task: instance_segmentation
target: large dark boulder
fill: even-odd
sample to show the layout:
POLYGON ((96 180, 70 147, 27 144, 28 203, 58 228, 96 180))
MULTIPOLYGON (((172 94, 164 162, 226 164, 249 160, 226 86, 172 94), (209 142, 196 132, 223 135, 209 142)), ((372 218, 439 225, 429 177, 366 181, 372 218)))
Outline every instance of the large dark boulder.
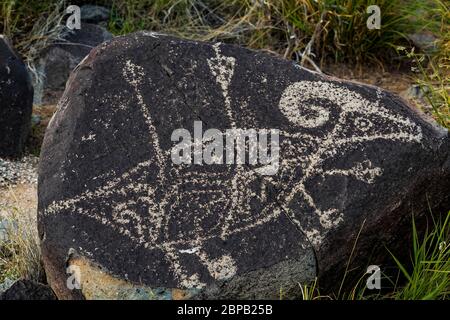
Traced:
POLYGON ((39 230, 45 267, 50 284, 60 298, 153 298, 157 299, 200 298, 267 298, 294 297, 299 294, 299 283, 305 283, 319 276, 319 283, 340 284, 357 236, 360 232, 350 269, 355 265, 376 264, 381 261, 377 253, 386 248, 404 250, 411 213, 424 213, 428 205, 448 207, 450 179, 449 140, 447 131, 434 125, 395 96, 378 88, 347 82, 310 72, 282 59, 231 45, 194 42, 148 32, 142 32, 113 40, 94 49, 73 73, 46 134, 39 168, 39 230), (175 129, 185 129, 192 135, 195 121, 202 121, 203 131, 214 128, 224 132, 228 129, 278 129, 280 134, 279 168, 248 162, 241 164, 176 164, 170 159, 175 143, 170 139, 175 129), (77 280, 80 290, 68 290, 66 267, 77 280))
POLYGON ((31 119, 33 96, 33 88, 31 84, 31 80, 26 67, 4 36, 0 35, 0 157, 18 157, 22 155, 31 126, 31 119))

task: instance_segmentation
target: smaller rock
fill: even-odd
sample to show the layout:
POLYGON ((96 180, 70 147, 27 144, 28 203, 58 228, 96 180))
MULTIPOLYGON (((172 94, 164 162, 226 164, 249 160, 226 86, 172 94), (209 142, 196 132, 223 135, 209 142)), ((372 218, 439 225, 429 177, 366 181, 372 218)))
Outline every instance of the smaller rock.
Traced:
POLYGON ((86 4, 88 5, 83 5, 81 8, 81 20, 84 22, 98 24, 98 23, 108 21, 110 16, 110 10, 107 8, 100 6, 96 5, 92 5, 86 4))
POLYGON ((433 33, 429 32, 418 32, 413 34, 409 34, 408 37, 413 44, 419 49, 426 53, 431 53, 437 50, 437 43, 436 45, 437 38, 433 33))
POLYGON ((35 105, 48 104, 56 104, 64 91, 66 82, 68 80, 70 73, 83 59, 95 47, 105 41, 112 39, 112 34, 102 27, 94 24, 82 23, 80 30, 70 30, 66 29, 62 31, 62 40, 54 43, 45 52, 40 60, 38 70, 44 75, 42 85, 36 85, 34 100, 35 105))
POLYGON ((32 114, 32 116, 31 120, 32 126, 36 126, 40 124, 42 119, 41 116, 34 114, 32 114))
POLYGON ((29 280, 18 280, 7 290, 0 295, 0 300, 57 300, 56 296, 50 287, 46 285, 29 280))
POLYGON ((410 87, 402 92, 401 91, 401 96, 407 99, 424 99, 426 95, 430 91, 428 87, 424 86, 420 87, 422 86, 416 84, 411 86, 410 87))
POLYGON ((0 295, 7 290, 13 285, 15 281, 9 278, 7 278, 1 283, 0 284, 0 295))

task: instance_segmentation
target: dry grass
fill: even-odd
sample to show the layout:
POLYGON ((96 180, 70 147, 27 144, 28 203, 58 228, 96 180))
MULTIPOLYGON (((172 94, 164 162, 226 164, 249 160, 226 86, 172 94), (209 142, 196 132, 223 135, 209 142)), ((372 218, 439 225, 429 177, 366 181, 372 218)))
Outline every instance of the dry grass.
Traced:
POLYGON ((114 0, 113 4, 114 12, 110 24, 111 30, 117 34, 125 34, 136 30, 147 29, 166 32, 188 38, 203 40, 219 40, 241 44, 251 48, 268 50, 301 62, 306 54, 319 64, 323 64, 327 58, 336 61, 345 61, 360 64, 369 62, 374 63, 386 62, 396 56, 395 46, 406 43, 405 33, 412 32, 426 23, 419 16, 415 16, 415 21, 411 24, 411 18, 422 4, 419 0, 399 1, 386 0, 376 1, 381 10, 382 26, 381 30, 368 30, 366 23, 368 16, 365 9, 376 2, 369 0, 325 0, 321 1, 307 0, 256 1, 244 0, 206 1, 195 0, 173 1, 153 1, 149 0, 133 1, 114 0))
POLYGON ((36 185, 18 185, 4 190, 0 190, 0 219, 6 222, 7 235, 6 240, 0 241, 0 284, 7 278, 13 280, 21 278, 42 281, 44 277, 41 261, 36 219, 37 202, 36 185))

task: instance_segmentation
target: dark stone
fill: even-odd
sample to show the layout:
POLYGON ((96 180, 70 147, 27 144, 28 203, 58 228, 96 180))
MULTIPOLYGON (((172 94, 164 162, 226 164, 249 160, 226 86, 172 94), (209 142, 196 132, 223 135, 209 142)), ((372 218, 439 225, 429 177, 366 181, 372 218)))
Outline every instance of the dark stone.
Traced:
POLYGON ((73 73, 44 139, 39 170, 39 193, 38 224, 44 262, 50 284, 60 298, 77 298, 66 286, 66 266, 76 266, 81 269, 81 292, 87 298, 112 297, 135 297, 136 291, 148 298, 278 298, 281 290, 288 299, 299 295, 299 283, 305 283, 319 276, 319 282, 339 286, 356 238, 360 232, 351 267, 378 263, 377 250, 402 249, 411 225, 406 223, 413 213, 424 213, 428 205, 448 207, 450 182, 449 138, 447 131, 430 122, 395 96, 378 88, 344 81, 310 72, 286 60, 231 45, 194 42, 148 32, 142 32, 113 40, 94 49, 73 73), (229 128, 280 129, 280 167, 274 176, 263 175, 265 166, 252 164, 234 165, 177 165, 171 161, 172 132, 182 127, 192 134, 194 121, 203 121, 203 130, 215 128, 223 132, 229 128))
POLYGON ((42 284, 36 282, 31 280, 18 280, 7 290, 0 295, 0 300, 57 300, 57 298, 52 290, 49 286, 42 284))
POLYGON ((100 6, 86 4, 88 5, 83 5, 81 8, 81 20, 84 22, 97 24, 103 22, 108 21, 110 16, 110 10, 107 8, 100 6))
POLYGON ((6 38, 0 35, 0 157, 17 157, 21 156, 24 150, 26 140, 30 131, 33 95, 33 88, 31 84, 31 80, 25 65, 11 46, 6 38))
POLYGON ((35 104, 56 104, 63 92, 71 71, 86 57, 93 48, 105 41, 112 39, 112 34, 102 27, 94 24, 82 23, 80 30, 69 30, 66 27, 62 33, 62 39, 49 46, 40 61, 39 70, 44 74, 42 84, 36 85, 35 104))

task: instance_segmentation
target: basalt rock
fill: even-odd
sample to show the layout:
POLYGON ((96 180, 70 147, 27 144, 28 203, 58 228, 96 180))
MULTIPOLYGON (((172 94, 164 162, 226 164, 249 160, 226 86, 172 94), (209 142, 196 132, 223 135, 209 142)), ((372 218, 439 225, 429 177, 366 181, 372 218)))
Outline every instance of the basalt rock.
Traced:
POLYGON ((61 33, 60 40, 53 42, 43 54, 40 60, 38 69, 43 75, 41 81, 35 84, 36 90, 34 98, 35 104, 56 104, 64 91, 66 83, 72 70, 87 56, 92 49, 103 42, 111 39, 112 35, 104 28, 94 24, 86 23, 82 23, 80 30, 70 30, 66 27, 61 33))
POLYGON ((4 292, 0 294, 0 300, 57 300, 56 296, 50 287, 46 285, 30 280, 26 280, 17 280, 9 289, 4 292))
MULTIPOLYGON (((59 298, 203 299, 218 298, 278 298, 282 291, 284 299, 299 296, 299 285, 319 277, 319 282, 340 284, 357 236, 358 240, 350 266, 380 263, 376 250, 403 249, 410 225, 411 212, 419 214, 427 210, 429 204, 448 207, 450 178, 449 142, 448 132, 426 119, 395 96, 379 88, 348 82, 311 72, 285 60, 231 45, 195 42, 147 32, 117 38, 94 49, 73 73, 46 134, 40 161, 38 224, 44 262, 49 282, 59 298), (254 129, 261 144, 264 131, 279 130, 279 155, 277 163, 208 163, 195 161, 195 149, 206 150, 211 141, 205 132, 210 129, 220 136, 229 129, 254 129), (173 160, 173 149, 179 141, 171 141, 177 128, 194 137, 186 142, 187 161, 178 164, 173 160), (203 139, 195 141, 194 125, 201 122, 203 139), (66 286, 69 275, 80 285, 73 290, 66 286)), ((277 151, 275 144, 269 148, 272 155, 277 151)), ((254 150, 249 138, 247 151, 254 150)))
POLYGON ((24 150, 26 140, 30 131, 33 95, 33 89, 30 78, 25 65, 11 46, 6 38, 0 35, 0 157, 17 157, 21 156, 24 150))

